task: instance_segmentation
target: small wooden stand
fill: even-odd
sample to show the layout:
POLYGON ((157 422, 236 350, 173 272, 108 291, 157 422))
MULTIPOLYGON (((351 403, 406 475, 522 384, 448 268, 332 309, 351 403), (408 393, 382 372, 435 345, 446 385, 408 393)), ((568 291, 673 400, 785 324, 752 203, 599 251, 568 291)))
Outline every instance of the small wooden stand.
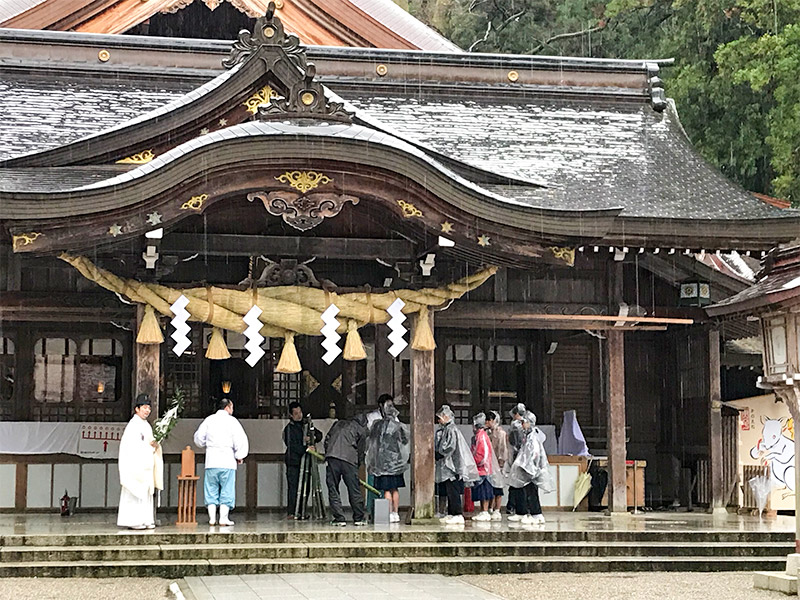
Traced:
POLYGON ((177 525, 184 525, 188 524, 193 525, 197 525, 196 515, 197 482, 199 478, 195 474, 195 453, 188 445, 182 452, 181 469, 181 473, 178 477, 178 510, 177 525))

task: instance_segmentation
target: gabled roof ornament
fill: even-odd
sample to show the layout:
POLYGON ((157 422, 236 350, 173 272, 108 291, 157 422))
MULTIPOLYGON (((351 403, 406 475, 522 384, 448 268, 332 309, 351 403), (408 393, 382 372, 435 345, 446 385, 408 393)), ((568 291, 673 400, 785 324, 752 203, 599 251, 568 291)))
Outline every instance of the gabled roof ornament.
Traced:
POLYGON ((253 32, 244 29, 239 32, 238 39, 234 43, 229 56, 221 62, 224 67, 230 69, 243 62, 263 46, 269 46, 274 51, 275 47, 281 47, 289 60, 302 71, 306 69, 306 59, 305 48, 301 44, 299 38, 293 34, 287 34, 280 19, 275 16, 275 3, 270 1, 265 16, 257 19, 253 32))
POLYGON ((270 87, 279 93, 277 98, 270 98, 269 104, 261 105, 258 111, 258 118, 262 120, 311 117, 351 123, 354 114, 344 109, 343 103, 329 101, 321 84, 314 80, 316 75, 315 64, 307 62, 306 49, 295 35, 286 33, 280 19, 275 16, 275 2, 270 2, 264 17, 258 19, 253 32, 242 29, 228 56, 222 63, 224 67, 231 69, 240 65, 254 57, 258 57, 265 62, 275 81, 270 83, 270 87))
POLYGON ((292 117, 298 118, 313 117, 350 123, 354 113, 345 110, 343 103, 330 101, 326 96, 323 86, 315 80, 316 70, 314 63, 309 63, 306 69, 305 76, 300 80, 292 84, 286 97, 273 99, 269 104, 260 106, 258 110, 258 119, 263 120, 292 117))

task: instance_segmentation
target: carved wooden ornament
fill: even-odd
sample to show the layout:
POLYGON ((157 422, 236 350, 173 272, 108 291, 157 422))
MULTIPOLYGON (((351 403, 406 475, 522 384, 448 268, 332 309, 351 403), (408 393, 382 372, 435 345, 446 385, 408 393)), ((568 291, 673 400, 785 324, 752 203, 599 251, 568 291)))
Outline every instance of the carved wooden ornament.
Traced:
POLYGON ((249 201, 260 200, 271 215, 283 217, 284 222, 296 229, 303 231, 311 229, 322 223, 324 219, 338 215, 346 202, 350 202, 354 205, 359 204, 359 199, 349 195, 330 193, 317 193, 302 195, 286 191, 275 191, 273 192, 258 192, 250 193, 247 197, 249 201))

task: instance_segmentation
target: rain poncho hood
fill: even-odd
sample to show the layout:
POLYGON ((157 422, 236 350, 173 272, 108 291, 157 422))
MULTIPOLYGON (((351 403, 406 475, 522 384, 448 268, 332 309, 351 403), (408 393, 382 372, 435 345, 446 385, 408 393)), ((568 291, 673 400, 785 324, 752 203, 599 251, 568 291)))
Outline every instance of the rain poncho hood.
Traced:
POLYGON ((443 414, 444 409, 450 412, 451 420, 439 427, 435 434, 435 450, 437 458, 435 465, 435 482, 439 483, 460 478, 467 485, 474 483, 480 479, 476 465, 469 446, 461 433, 456 426, 452 419, 452 412, 446 404, 437 414, 443 414))
POLYGON ((381 409, 383 417, 375 422, 370 430, 367 444, 366 465, 369 474, 377 476, 402 474, 409 467, 410 447, 410 438, 408 426, 398 420, 399 411, 395 408, 391 402, 387 402, 381 409))
POLYGON ((560 435, 558 439, 558 454, 565 455, 590 456, 587 444, 577 419, 575 410, 570 410, 563 413, 563 421, 560 435))
POLYGON ((435 413, 437 417, 446 416, 452 423, 453 417, 454 419, 454 414, 448 404, 446 404, 441 406, 439 410, 435 413))
POLYGON ((476 428, 485 428, 486 424, 486 416, 483 412, 476 414, 473 418, 473 426, 476 428))
POLYGON ((546 437, 539 429, 535 427, 536 417, 532 412, 526 410, 522 420, 515 420, 512 424, 512 440, 522 441, 508 475, 508 485, 519 489, 530 483, 535 483, 541 491, 548 492, 554 489, 552 478, 549 472, 549 465, 543 443, 546 437), (523 426, 524 422, 530 423, 530 427, 526 430, 523 426))

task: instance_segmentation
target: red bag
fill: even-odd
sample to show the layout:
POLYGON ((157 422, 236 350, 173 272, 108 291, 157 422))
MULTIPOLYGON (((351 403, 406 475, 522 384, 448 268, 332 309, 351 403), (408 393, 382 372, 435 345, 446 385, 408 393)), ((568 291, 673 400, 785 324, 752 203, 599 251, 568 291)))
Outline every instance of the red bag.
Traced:
POLYGON ((474 512, 474 504, 472 500, 471 493, 471 488, 466 487, 464 493, 464 512, 470 513, 474 512))

